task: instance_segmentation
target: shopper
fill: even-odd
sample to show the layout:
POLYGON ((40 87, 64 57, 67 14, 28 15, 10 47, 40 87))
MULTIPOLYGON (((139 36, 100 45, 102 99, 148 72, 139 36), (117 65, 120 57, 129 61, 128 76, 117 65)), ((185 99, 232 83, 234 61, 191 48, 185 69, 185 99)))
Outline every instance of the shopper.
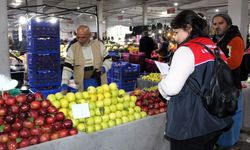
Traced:
POLYGON ((150 59, 151 57, 151 55, 152 51, 157 49, 156 44, 152 38, 148 36, 148 31, 146 31, 143 33, 143 37, 140 39, 139 44, 139 50, 140 52, 144 52, 146 57, 146 58, 150 59))
MULTIPOLYGON (((221 48, 221 49, 224 53, 226 55, 228 64, 233 73, 235 86, 240 89, 241 89, 240 68, 244 52, 244 42, 237 26, 232 25, 232 21, 229 15, 225 14, 216 14, 212 19, 212 24, 215 31, 215 35, 214 35, 213 39, 217 46, 221 48)), ((234 119, 234 123, 231 129, 227 132, 223 134, 220 138, 217 145, 225 147, 230 146, 236 143, 239 138, 241 125, 242 117, 242 106, 243 100, 242 91, 238 99, 238 107, 237 112, 233 118, 234 119)))
POLYGON ((84 79, 95 78, 99 86, 102 83, 106 83, 107 78, 105 72, 106 72, 110 69, 111 63, 111 62, 109 58, 104 56, 104 50, 105 48, 102 43, 97 40, 90 40, 91 34, 89 27, 84 25, 80 25, 77 29, 77 33, 76 33, 78 41, 71 46, 68 51, 65 60, 65 62, 62 75, 62 91, 65 92, 67 91, 67 86, 71 77, 74 73, 74 79, 75 83, 77 86, 78 90, 82 91, 84 89, 83 84, 84 86, 84 79))
MULTIPOLYGON (((195 84, 195 86, 199 87, 204 94, 208 89, 209 85, 203 82, 210 79, 214 65, 213 62, 214 58, 211 54, 204 50, 204 47, 199 44, 195 43, 196 42, 204 44, 212 50, 216 46, 205 31, 207 24, 206 20, 192 10, 184 10, 177 15, 171 22, 171 26, 174 30, 175 34, 175 40, 179 45, 173 56, 170 69, 167 75, 162 77, 162 79, 158 85, 158 88, 162 96, 168 100, 168 105, 167 120, 165 134, 170 140, 170 150, 212 150, 218 138, 222 133, 224 129, 232 124, 232 120, 231 117, 219 119, 208 112, 203 105, 201 97, 196 94, 190 87, 187 82, 189 81, 195 84)), ((225 61, 225 57, 222 53, 222 57, 225 61)))

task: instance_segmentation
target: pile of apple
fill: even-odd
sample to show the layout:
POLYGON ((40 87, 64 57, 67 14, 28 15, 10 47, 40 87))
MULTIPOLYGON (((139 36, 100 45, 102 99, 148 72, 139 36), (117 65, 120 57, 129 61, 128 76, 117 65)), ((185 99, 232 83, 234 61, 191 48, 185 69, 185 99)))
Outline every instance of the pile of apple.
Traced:
POLYGON ((77 134, 78 130, 72 127, 72 120, 66 119, 63 113, 58 111, 48 100, 43 100, 41 93, 37 92, 38 93, 25 95, 26 94, 21 94, 15 97, 12 96, 7 93, 5 93, 3 97, 0 97, 0 150, 13 150, 19 148, 25 147, 36 144, 64 137, 71 135, 77 134))
POLYGON ((142 76, 142 79, 145 80, 146 80, 154 82, 160 82, 161 79, 160 74, 161 73, 150 73, 150 74, 142 76))
POLYGON ((154 115, 165 112, 167 111, 166 100, 164 100, 161 96, 160 98, 159 91, 157 90, 147 90, 147 91, 137 88, 133 92, 132 91, 130 95, 137 96, 136 106, 138 106, 145 112, 149 115, 154 115))
POLYGON ((52 94, 47 97, 55 107, 59 108, 59 111, 63 112, 67 118, 72 119, 74 128, 75 127, 80 131, 90 133, 98 131, 118 125, 139 119, 146 117, 146 113, 141 111, 141 108, 135 105, 137 98, 136 96, 127 95, 123 89, 118 89, 116 83, 112 83, 108 85, 105 84, 96 88, 92 86, 88 87, 87 91, 74 93, 70 92, 64 96, 59 93, 52 95, 52 94), (90 113, 90 117, 86 118, 78 119, 74 119, 72 113, 72 105, 77 104, 84 104, 86 103, 88 104, 90 113))

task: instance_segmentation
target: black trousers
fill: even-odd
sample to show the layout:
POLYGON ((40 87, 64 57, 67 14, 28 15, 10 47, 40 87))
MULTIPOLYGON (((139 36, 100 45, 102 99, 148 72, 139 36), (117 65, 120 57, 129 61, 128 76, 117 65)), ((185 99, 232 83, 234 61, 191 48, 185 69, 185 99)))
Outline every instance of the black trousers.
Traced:
POLYGON ((221 130, 209 134, 197 137, 185 140, 177 140, 170 138, 170 150, 213 150, 214 146, 217 141, 219 137, 223 132, 223 130, 221 130))

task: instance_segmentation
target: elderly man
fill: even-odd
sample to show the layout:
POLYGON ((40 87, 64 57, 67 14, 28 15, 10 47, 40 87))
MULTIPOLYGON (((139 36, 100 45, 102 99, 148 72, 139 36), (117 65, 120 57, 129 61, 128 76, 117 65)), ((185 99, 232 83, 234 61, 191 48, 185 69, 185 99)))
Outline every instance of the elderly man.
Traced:
MULTIPOLYGON (((237 88, 240 89, 242 88, 241 84, 240 73, 240 67, 244 52, 244 42, 237 26, 232 25, 232 21, 229 15, 225 14, 218 14, 213 17, 212 22, 213 27, 215 30, 215 35, 213 39, 217 46, 223 51, 227 58, 227 61, 228 65, 232 71, 234 79, 234 83, 237 88)), ((238 108, 236 113, 233 117, 234 122, 230 130, 226 132, 220 137, 218 142, 217 144, 221 147, 227 147, 231 146, 236 143, 239 137, 241 125, 242 117, 242 104, 243 98, 241 93, 238 99, 238 108)))
POLYGON ((90 40, 91 34, 89 27, 84 25, 80 25, 77 29, 77 31, 76 36, 78 41, 70 46, 66 57, 62 75, 62 91, 65 92, 67 91, 67 86, 71 77, 74 73, 74 78, 75 84, 76 84, 79 91, 83 91, 83 90, 88 87, 83 87, 84 85, 84 79, 95 78, 99 86, 100 85, 106 82, 107 78, 105 72, 109 70, 111 66, 111 62, 109 58, 104 56, 104 50, 105 48, 103 44, 97 40, 90 40))

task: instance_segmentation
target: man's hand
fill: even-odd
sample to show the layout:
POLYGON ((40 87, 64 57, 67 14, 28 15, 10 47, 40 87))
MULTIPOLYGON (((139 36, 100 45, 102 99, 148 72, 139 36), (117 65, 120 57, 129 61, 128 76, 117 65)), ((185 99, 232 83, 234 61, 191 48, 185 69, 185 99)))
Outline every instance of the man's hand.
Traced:
POLYGON ((61 90, 61 92, 64 96, 68 91, 68 85, 66 84, 62 84, 60 88, 61 90))

